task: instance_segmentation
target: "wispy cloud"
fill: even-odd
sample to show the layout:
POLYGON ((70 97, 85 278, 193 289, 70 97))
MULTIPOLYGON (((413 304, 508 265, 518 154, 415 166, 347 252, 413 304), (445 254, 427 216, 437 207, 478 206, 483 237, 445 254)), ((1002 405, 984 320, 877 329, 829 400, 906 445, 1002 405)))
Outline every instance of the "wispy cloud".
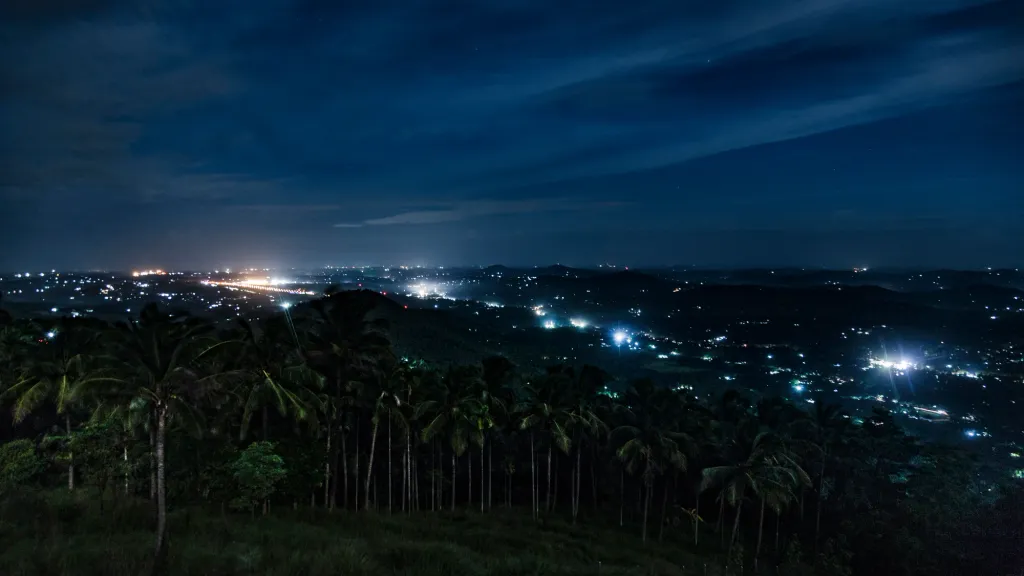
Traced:
POLYGON ((511 201, 491 200, 462 202, 435 209, 407 211, 384 217, 367 219, 361 222, 334 224, 335 228, 357 228, 366 226, 417 225, 446 223, 501 215, 534 214, 553 212, 574 212, 599 210, 625 205, 625 202, 583 202, 564 199, 531 199, 511 201))

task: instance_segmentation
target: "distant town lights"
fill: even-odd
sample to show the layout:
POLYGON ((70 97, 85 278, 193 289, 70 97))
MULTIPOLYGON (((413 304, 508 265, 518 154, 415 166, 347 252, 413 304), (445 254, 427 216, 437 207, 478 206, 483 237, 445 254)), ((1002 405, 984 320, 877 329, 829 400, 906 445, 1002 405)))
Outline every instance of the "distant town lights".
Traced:
POLYGON ((588 327, 588 323, 586 320, 578 318, 573 318, 569 320, 571 326, 581 329, 588 327))

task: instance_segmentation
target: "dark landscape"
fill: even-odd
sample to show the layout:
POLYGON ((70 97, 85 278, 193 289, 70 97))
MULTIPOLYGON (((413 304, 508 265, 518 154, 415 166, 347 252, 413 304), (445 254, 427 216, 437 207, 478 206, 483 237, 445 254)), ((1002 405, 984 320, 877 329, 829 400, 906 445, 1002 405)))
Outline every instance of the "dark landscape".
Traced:
POLYGON ((683 0, 0 0, 0 576, 493 576, 1024 576, 1024 1, 769 0, 743 3, 683 0))

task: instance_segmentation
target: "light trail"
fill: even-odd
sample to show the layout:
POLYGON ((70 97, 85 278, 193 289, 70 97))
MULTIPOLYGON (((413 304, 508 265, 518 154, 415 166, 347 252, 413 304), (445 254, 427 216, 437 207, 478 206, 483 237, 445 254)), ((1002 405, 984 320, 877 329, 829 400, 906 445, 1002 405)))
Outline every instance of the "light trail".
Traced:
POLYGON ((244 290, 251 290, 259 292, 263 292, 310 296, 316 295, 316 292, 294 288, 288 288, 274 285, 267 281, 253 280, 248 280, 236 282, 220 281, 202 280, 202 284, 215 287, 225 287, 244 290))

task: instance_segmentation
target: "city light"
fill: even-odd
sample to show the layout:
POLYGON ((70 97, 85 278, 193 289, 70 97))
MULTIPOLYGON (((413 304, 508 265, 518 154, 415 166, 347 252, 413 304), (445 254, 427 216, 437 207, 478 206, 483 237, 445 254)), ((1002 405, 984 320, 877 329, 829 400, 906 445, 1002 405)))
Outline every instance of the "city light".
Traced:
POLYGON ((627 333, 621 330, 613 333, 613 340, 616 345, 623 345, 621 344, 631 341, 627 333))
POLYGON ((552 329, 556 328, 556 323, 552 320, 548 320, 544 322, 543 327, 546 329, 552 329))
POLYGON ((286 310, 287 310, 291 307, 291 303, 289 302, 283 302, 282 304, 281 302, 281 307, 286 310))
POLYGON ((869 359, 870 366, 888 369, 894 369, 900 371, 905 371, 911 368, 916 368, 916 364, 902 358, 899 362, 894 362, 887 360, 869 359))
POLYGON ((54 338, 56 334, 54 331, 49 331, 51 332, 47 332, 46 336, 49 340, 50 339, 54 338))
POLYGON ((588 327, 588 322, 585 320, 577 318, 573 318, 569 320, 569 321, 572 326, 581 329, 588 327))

